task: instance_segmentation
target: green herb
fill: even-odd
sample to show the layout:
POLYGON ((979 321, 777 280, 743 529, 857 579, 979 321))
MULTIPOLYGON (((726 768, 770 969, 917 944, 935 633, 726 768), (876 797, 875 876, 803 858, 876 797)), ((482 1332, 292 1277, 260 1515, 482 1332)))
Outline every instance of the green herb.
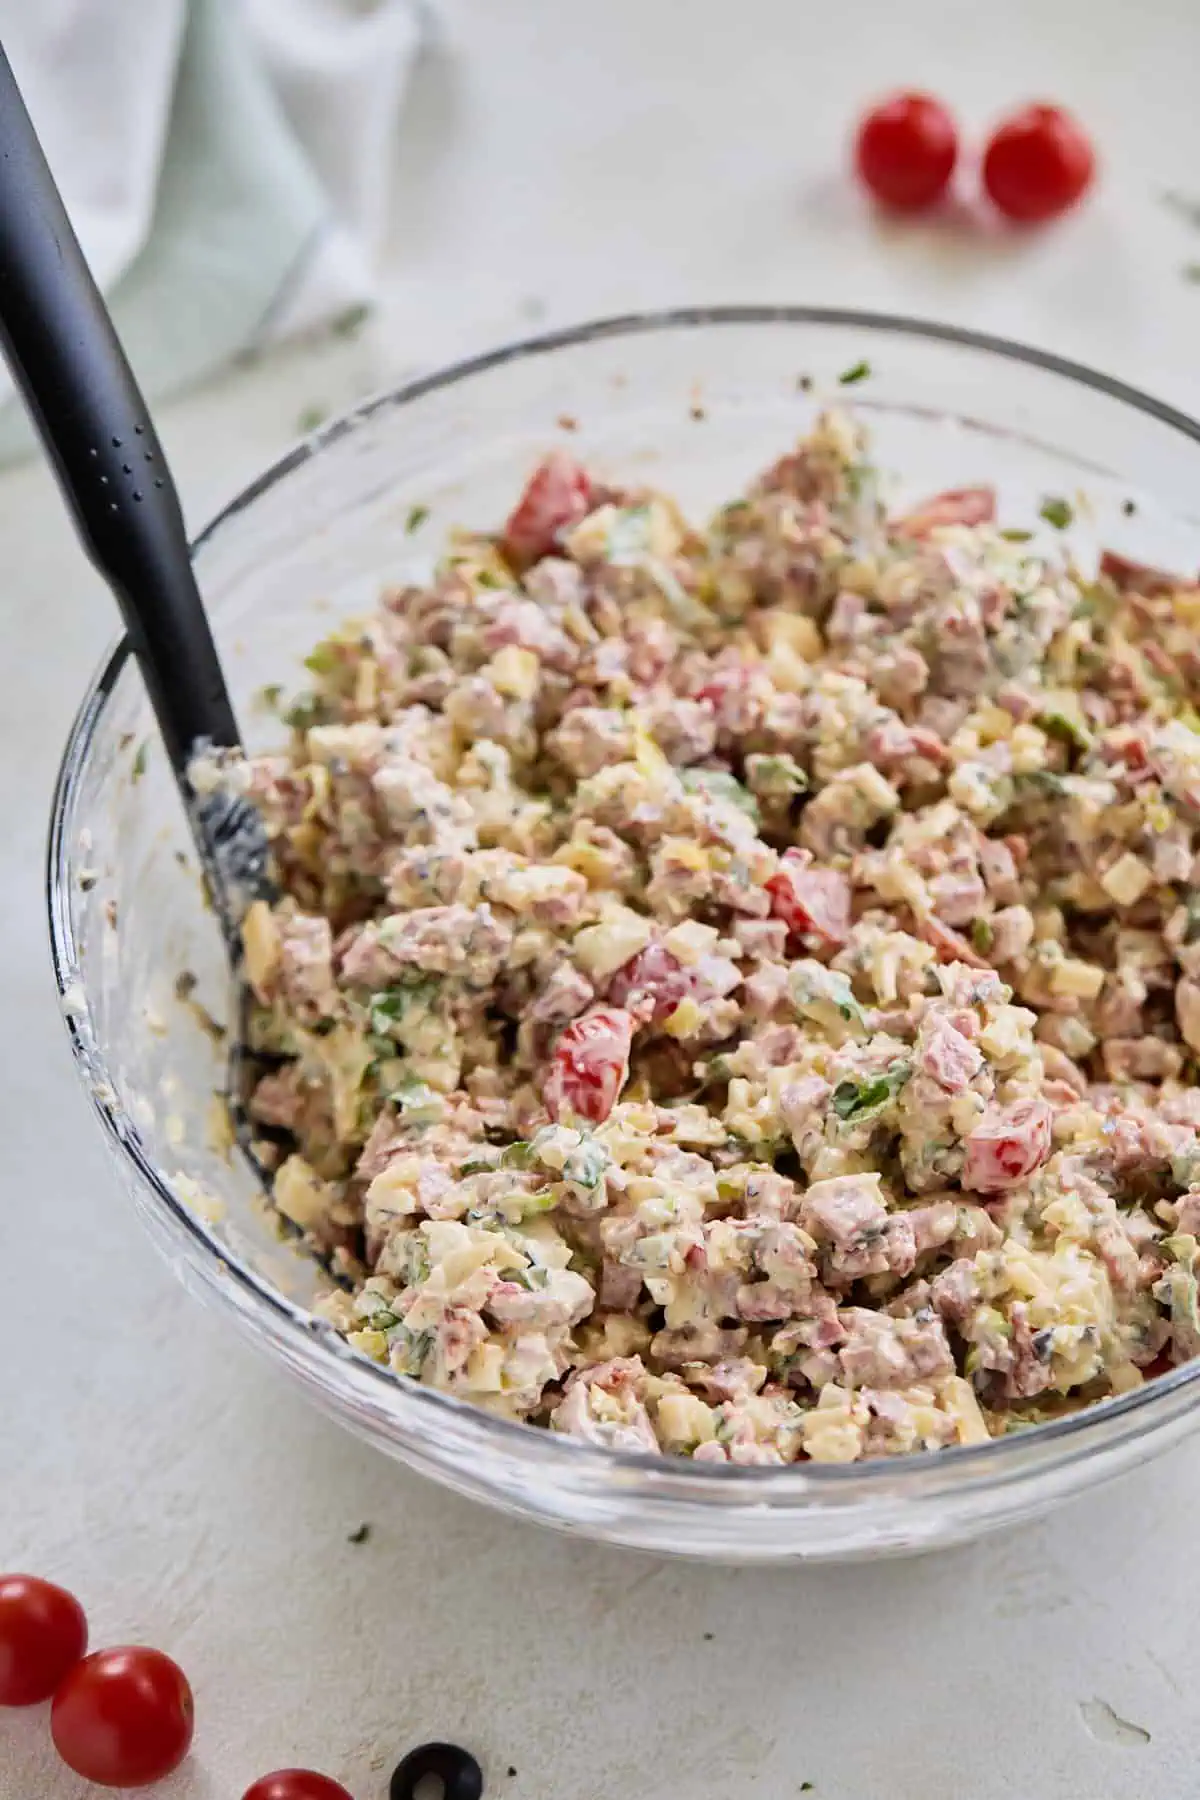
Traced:
POLYGON ((429 517, 429 509, 426 505, 416 504, 409 509, 406 519, 405 528, 406 534, 412 535, 417 532, 429 517))
POLYGON ((763 799, 789 799, 793 796, 807 791, 809 783, 805 770, 789 755, 757 753, 746 757, 747 781, 753 792, 763 799))
POLYGON ((970 936, 973 946, 979 954, 984 955, 990 950, 994 941, 994 932, 991 923, 985 918, 979 917, 973 921, 970 930, 970 936))
POLYGON ((432 1106, 441 1107, 441 1096, 426 1083, 412 1076, 405 1076, 396 1085, 389 1097, 394 1102, 406 1113, 424 1110, 432 1106))
POLYGON ((147 764, 148 752, 148 740, 143 740, 138 748, 133 761, 131 772, 131 781, 135 783, 139 781, 145 773, 147 764))
POLYGON ((352 1544, 359 1545, 367 1542, 370 1537, 372 1528, 369 1523, 364 1522, 348 1535, 347 1541, 352 1544))
POLYGON ((738 780, 728 771, 698 767, 680 770, 681 782, 687 792, 700 795, 712 801, 724 802, 736 806, 757 825, 759 821, 759 811, 756 800, 738 780))
POLYGON ((1137 509, 1136 502, 1131 498, 1127 498, 1122 502, 1121 511, 1126 517, 1136 515, 1137 509))
POLYGON ((324 722, 326 714, 325 704, 321 698, 313 694, 304 694, 297 698, 282 716, 284 723, 294 730, 304 732, 324 722))
POLYGON ((649 550, 651 513, 647 503, 618 511, 609 528, 606 546, 607 561, 618 566, 627 566, 636 562, 649 550))
POLYGON ((396 986, 371 994, 368 1003, 371 1031, 376 1035, 390 1040, 390 1026, 401 1021, 411 1002, 411 990, 402 986, 396 986))
POLYGON ((261 705, 267 708, 276 708, 283 692, 282 683, 265 684, 259 691, 258 697, 261 705))
POLYGON ((1186 902, 1185 944, 1190 944, 1200 939, 1200 892, 1192 892, 1186 902))
POLYGON ((1081 751, 1091 750, 1093 738, 1079 720, 1057 709, 1052 709, 1037 715, 1036 723, 1046 734, 1065 742, 1081 751))
POLYGON ((304 666, 312 672, 320 676, 328 675, 338 667, 342 660, 339 647, 331 640, 326 640, 315 647, 304 659, 304 666))
POLYGON ((600 1184, 610 1160, 603 1148, 592 1140, 586 1139, 566 1157, 563 1167, 563 1177, 576 1185, 593 1190, 600 1184))
POLYGON ((425 1361, 433 1345, 434 1335, 432 1329, 413 1333, 401 1325, 393 1338, 389 1340, 390 1365, 399 1372, 414 1377, 419 1376, 425 1361))
POLYGON ((845 470, 845 480, 848 493, 855 502, 874 499, 878 483, 878 472, 875 466, 868 462, 851 463, 845 470))
POLYGON ((328 408, 319 403, 314 403, 302 409, 297 418, 297 428, 300 433, 307 435, 319 428, 328 416, 328 408))
POLYGON ((800 1793, 812 1792, 814 1788, 814 1783, 810 1780, 805 1780, 800 1785, 800 1793))
POLYGON ((861 360, 841 372, 837 378, 840 385, 847 386, 856 384, 871 376, 871 364, 865 360, 861 360))
POLYGON ((1062 497, 1048 496, 1043 500, 1039 510, 1039 516, 1056 529, 1065 530, 1071 525, 1074 519, 1074 511, 1069 502, 1062 497))
POLYGON ((1050 770, 1036 770, 1017 773, 1013 778, 1016 785, 1048 798, 1061 798, 1069 791, 1063 778, 1050 770))
POLYGON ((525 1170, 531 1167, 536 1159, 536 1151, 532 1141, 518 1140, 504 1147, 501 1153, 500 1166, 507 1169, 525 1170))
POLYGON ((1184 265, 1181 272, 1186 282, 1193 283, 1200 283, 1200 263, 1192 262, 1184 265))
POLYGON ((359 304, 345 310, 333 321, 330 328, 332 335, 341 338, 350 339, 358 335, 370 314, 370 307, 365 304, 359 304))
POLYGON ((896 1061, 885 1074, 861 1081, 845 1080, 835 1086, 831 1100, 832 1109, 841 1120, 849 1122, 859 1119, 883 1106, 897 1094, 911 1075, 911 1064, 896 1061))
POLYGON ((999 533, 1000 538, 1013 543, 1024 543, 1030 541, 1033 535, 1031 531, 1020 528, 1002 528, 999 533))

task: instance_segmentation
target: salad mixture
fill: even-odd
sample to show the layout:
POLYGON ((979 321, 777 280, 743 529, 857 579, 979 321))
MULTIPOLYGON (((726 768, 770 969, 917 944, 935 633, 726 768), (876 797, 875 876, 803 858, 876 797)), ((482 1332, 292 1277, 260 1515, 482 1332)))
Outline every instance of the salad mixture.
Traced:
POLYGON ((321 1308, 364 1356, 447 1393, 600 1446, 738 1463, 839 1462, 984 1440, 1126 1391, 1200 1349, 1200 900, 1200 586, 1107 554, 1093 577, 1024 531, 998 529, 990 490, 966 488, 889 518, 859 425, 837 411, 700 529, 663 494, 607 485, 558 450, 538 466, 501 536, 454 536, 430 584, 385 592, 377 612, 317 646, 286 750, 240 767, 272 840, 282 899, 250 909, 243 932, 256 1082, 247 1102, 273 1173, 274 1203, 342 1283, 321 1308))

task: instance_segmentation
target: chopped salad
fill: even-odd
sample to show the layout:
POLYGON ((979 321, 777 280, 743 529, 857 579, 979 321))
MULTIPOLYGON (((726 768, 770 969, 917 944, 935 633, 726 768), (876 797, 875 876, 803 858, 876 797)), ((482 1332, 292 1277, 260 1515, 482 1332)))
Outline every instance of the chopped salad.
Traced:
POLYGON ((558 450, 538 466, 501 535, 455 535, 429 584, 385 591, 376 613, 318 644, 287 748, 234 771, 269 828, 282 899, 253 905, 243 927, 255 1120, 277 1207, 340 1279, 320 1309, 364 1356, 445 1393, 598 1446, 744 1464, 837 1462, 980 1442, 1127 1391, 1200 1349, 1200 861, 1200 585, 1109 555, 1088 575, 1061 548, 997 526, 992 491, 968 487, 888 517, 860 425, 833 411, 741 495, 697 528, 666 494, 607 484, 558 450))

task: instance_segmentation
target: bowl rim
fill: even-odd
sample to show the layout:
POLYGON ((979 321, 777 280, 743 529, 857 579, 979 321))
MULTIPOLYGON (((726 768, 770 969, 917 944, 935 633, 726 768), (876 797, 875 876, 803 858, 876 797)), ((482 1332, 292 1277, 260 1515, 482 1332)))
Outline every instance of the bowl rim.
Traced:
MULTIPOLYGON (((185 1205, 143 1148, 139 1132, 106 1078, 106 1065, 78 999, 82 973, 71 913, 72 846, 68 840, 78 791, 104 711, 133 651, 125 634, 114 643, 91 680, 68 734, 52 793, 45 875, 50 945, 57 993, 75 1064, 104 1130, 121 1157, 129 1160, 162 1208, 169 1223, 203 1253, 223 1292, 232 1281, 256 1307, 265 1307, 302 1361, 315 1370, 349 1366, 384 1402, 398 1395, 435 1422, 441 1418, 485 1446, 510 1448, 515 1457, 541 1454, 567 1473, 645 1477, 669 1501, 671 1488, 716 1500, 794 1501, 894 1487, 899 1477, 918 1478, 923 1499, 957 1489, 960 1477, 1017 1481, 1045 1465, 1037 1450, 1058 1451, 1056 1467, 1085 1457, 1104 1426, 1116 1426, 1118 1442, 1127 1439, 1146 1414, 1200 1381, 1200 1358, 1178 1366, 1128 1393, 1099 1401, 1066 1416, 980 1443, 845 1464, 735 1465, 609 1449, 500 1416, 390 1370, 357 1353, 328 1325, 275 1289, 185 1205)), ((1200 444, 1200 422, 1154 395, 1054 352, 972 329, 900 314, 831 306, 733 304, 666 308, 608 316, 515 340, 379 391, 321 426, 282 454, 220 509, 192 541, 193 559, 229 524, 290 473, 388 408, 402 406, 508 364, 607 339, 714 326, 826 326, 923 339, 1039 368, 1133 408, 1200 444)))

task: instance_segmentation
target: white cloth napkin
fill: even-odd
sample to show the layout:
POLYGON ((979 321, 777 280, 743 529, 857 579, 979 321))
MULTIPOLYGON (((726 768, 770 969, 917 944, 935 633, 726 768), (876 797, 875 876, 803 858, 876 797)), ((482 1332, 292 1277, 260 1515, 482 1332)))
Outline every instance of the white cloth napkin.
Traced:
MULTIPOLYGON (((73 221, 144 389, 152 398, 201 377, 242 351, 323 323, 372 301, 396 124, 424 27, 422 0, 149 0, 0 0, 0 34, 73 221)), ((8 384, 0 416, 0 456, 28 441, 8 384)))

